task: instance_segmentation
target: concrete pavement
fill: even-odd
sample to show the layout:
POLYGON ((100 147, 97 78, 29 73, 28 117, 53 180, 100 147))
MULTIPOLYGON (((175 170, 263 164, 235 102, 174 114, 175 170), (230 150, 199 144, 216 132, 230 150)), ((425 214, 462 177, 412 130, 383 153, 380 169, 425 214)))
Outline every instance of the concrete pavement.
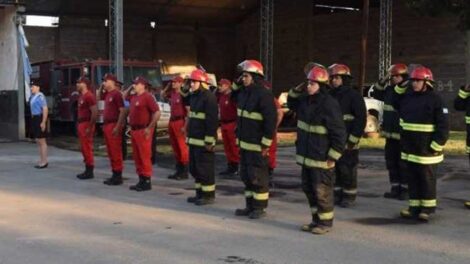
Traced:
MULTIPOLYGON (((293 148, 282 148, 279 156, 280 166, 275 175, 276 183, 267 218, 258 222, 233 216, 234 209, 243 205, 242 184, 236 179, 218 180, 217 204, 206 207, 196 207, 185 202, 186 197, 193 194, 191 181, 176 182, 165 179, 172 164, 162 162, 155 167, 153 191, 138 194, 127 189, 136 179, 132 162, 127 160, 125 177, 130 177, 123 186, 111 187, 101 184, 105 177, 109 177, 108 162, 105 158, 97 158, 96 178, 89 181, 79 181, 74 176, 82 170, 80 153, 50 148, 50 168, 36 171, 33 167, 36 156, 36 145, 28 143, 0 143, 0 263, 241 263, 427 263, 470 263, 470 211, 463 208, 462 201, 470 196, 469 172, 467 158, 448 158, 440 168, 438 213, 432 224, 422 224, 398 219, 398 213, 407 203, 382 198, 383 192, 388 188, 382 153, 378 151, 363 151, 361 158, 358 205, 353 209, 337 209, 334 231, 326 236, 316 236, 298 231, 299 226, 310 221, 309 208, 300 188, 299 167, 293 163, 293 148)), ((218 167, 224 167, 223 156, 218 155, 218 167)), ((164 156, 161 161, 170 160, 164 156)))

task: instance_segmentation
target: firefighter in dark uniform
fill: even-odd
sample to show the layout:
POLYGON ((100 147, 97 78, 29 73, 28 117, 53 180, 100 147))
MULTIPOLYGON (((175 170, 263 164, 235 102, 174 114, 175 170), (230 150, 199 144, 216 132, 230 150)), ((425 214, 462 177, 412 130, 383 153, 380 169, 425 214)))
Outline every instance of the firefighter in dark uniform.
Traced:
MULTIPOLYGON (((460 111, 464 111, 465 113, 465 119, 467 135, 466 140, 466 152, 469 157, 469 161, 470 159, 470 85, 469 85, 462 87, 459 91, 458 95, 454 102, 454 106, 455 110, 460 111)), ((464 204, 466 208, 470 209, 470 201, 466 201, 464 204)))
POLYGON ((344 121, 346 126, 347 133, 346 148, 342 156, 336 164, 335 203, 343 207, 350 207, 354 205, 357 194, 357 168, 359 161, 359 141, 363 134, 366 123, 367 113, 365 103, 362 95, 351 87, 352 76, 349 67, 343 64, 333 64, 328 69, 330 77, 330 82, 331 88, 330 93, 339 103, 341 107, 344 121))
POLYGON ((171 108, 170 119, 168 126, 169 136, 176 163, 175 167, 176 171, 167 177, 170 179, 177 180, 184 180, 188 178, 188 170, 189 156, 188 147, 186 144, 186 124, 187 110, 185 105, 181 96, 181 90, 184 80, 182 77, 176 75, 168 85, 168 87, 162 91, 162 97, 168 100, 171 108))
POLYGON ((433 89, 434 80, 431 70, 422 66, 418 66, 411 72, 410 77, 411 82, 405 82, 395 87, 395 96, 393 101, 393 105, 398 112, 400 117, 401 137, 401 158, 405 163, 409 186, 409 207, 400 212, 401 216, 405 218, 409 218, 418 219, 422 221, 429 221, 430 215, 434 213, 437 205, 436 194, 436 177, 434 171, 434 166, 443 161, 444 157, 442 152, 449 135, 448 110, 444 105, 442 99, 433 89))
POLYGON ((95 125, 98 113, 95 96, 91 90, 91 83, 89 79, 85 77, 81 77, 76 81, 77 91, 81 94, 78 100, 77 115, 78 122, 77 129, 82 154, 85 165, 85 171, 82 173, 77 175, 77 178, 81 180, 85 180, 94 178, 94 164, 93 141, 95 130, 95 125))
POLYGON ((404 64, 394 64, 389 68, 387 76, 374 85, 373 97, 384 102, 383 111, 382 136, 386 138, 385 151, 385 157, 387 169, 389 173, 389 179, 391 186, 390 192, 384 193, 384 197, 393 199, 406 200, 408 199, 408 186, 406 176, 402 166, 400 144, 400 129, 398 112, 393 108, 392 103, 394 92, 394 87, 408 79, 408 67, 404 64), (389 80, 389 85, 386 84, 389 80))
POLYGON ((246 60, 238 65, 238 70, 242 72, 236 83, 232 87, 232 96, 237 100, 237 133, 238 143, 240 150, 240 176, 245 185, 246 208, 242 209, 236 209, 235 214, 239 216, 248 216, 252 219, 257 219, 265 216, 269 197, 269 181, 267 157, 269 149, 272 143, 274 131, 276 126, 276 111, 272 92, 263 86, 263 66, 258 61, 252 60, 246 60))
POLYGON ((188 202, 198 205, 205 205, 214 203, 215 199, 215 156, 214 149, 216 142, 216 136, 218 124, 218 108, 216 96, 208 89, 208 76, 204 71, 197 69, 192 72, 187 80, 191 83, 189 93, 186 89, 182 90, 182 94, 190 108, 187 132, 187 143, 189 146, 189 171, 195 179, 195 185, 196 195, 187 199, 188 202))
POLYGON ((340 158, 345 146, 346 138, 346 130, 339 104, 327 91, 327 84, 329 80, 327 71, 322 65, 314 65, 307 76, 308 82, 306 94, 302 88, 294 88, 289 91, 288 102, 288 108, 297 113, 297 123, 296 160, 298 164, 302 166, 302 188, 308 200, 312 215, 312 223, 302 226, 301 230, 318 234, 324 234, 330 231, 333 223, 334 213, 334 200, 335 162, 340 158))

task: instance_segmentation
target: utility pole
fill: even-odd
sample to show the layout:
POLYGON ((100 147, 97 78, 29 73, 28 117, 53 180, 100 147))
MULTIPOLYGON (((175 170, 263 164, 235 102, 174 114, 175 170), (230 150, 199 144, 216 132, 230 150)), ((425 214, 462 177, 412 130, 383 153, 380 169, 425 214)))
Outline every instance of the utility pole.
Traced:
POLYGON ((109 59, 111 63, 110 68, 110 72, 114 73, 120 81, 124 81, 123 70, 123 0, 109 0, 109 17, 108 21, 109 29, 109 59))

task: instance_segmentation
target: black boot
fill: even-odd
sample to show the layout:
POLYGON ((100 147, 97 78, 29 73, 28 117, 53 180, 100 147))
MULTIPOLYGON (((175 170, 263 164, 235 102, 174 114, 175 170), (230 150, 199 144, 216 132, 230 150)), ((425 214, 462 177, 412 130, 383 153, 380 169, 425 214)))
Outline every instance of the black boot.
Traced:
POLYGON ((201 189, 197 189, 196 188, 195 193, 196 191, 195 196, 188 197, 187 200, 188 203, 194 203, 200 199, 202 198, 202 191, 201 189))
POLYGON ((179 163, 176 163, 174 168, 175 170, 173 173, 169 174, 167 178, 169 179, 173 179, 173 177, 177 174, 179 165, 179 163))
POLYGON ((119 172, 113 171, 112 177, 107 179, 103 182, 106 185, 115 186, 117 185, 121 185, 123 182, 122 176, 122 172, 119 172))
POLYGON ((393 199, 399 199, 400 195, 400 186, 398 185, 391 187, 390 192, 385 192, 384 194, 384 198, 393 199))
POLYGON ((246 207, 242 209, 236 209, 235 211, 235 215, 238 216, 246 216, 250 215, 250 214, 253 210, 252 204, 253 200, 253 198, 251 197, 247 198, 246 199, 246 207))
POLYGON ((253 209, 249 215, 249 218, 252 219, 258 219, 262 218, 266 216, 266 212, 265 209, 253 209))
POLYGON ((204 197, 204 194, 203 197, 199 199, 194 202, 195 205, 200 206, 207 205, 215 203, 215 197, 211 196, 212 197, 204 197))
POLYGON ((81 174, 77 175, 77 178, 81 180, 85 180, 94 178, 94 172, 93 174, 94 167, 92 166, 86 166, 85 172, 81 174))
POLYGON ((139 181, 136 185, 130 186, 130 190, 134 190, 138 192, 147 191, 152 189, 150 177, 139 176, 139 181))
POLYGON ((168 179, 179 180, 184 180, 188 179, 188 170, 187 165, 182 164, 178 163, 177 165, 175 174, 169 176, 168 179))

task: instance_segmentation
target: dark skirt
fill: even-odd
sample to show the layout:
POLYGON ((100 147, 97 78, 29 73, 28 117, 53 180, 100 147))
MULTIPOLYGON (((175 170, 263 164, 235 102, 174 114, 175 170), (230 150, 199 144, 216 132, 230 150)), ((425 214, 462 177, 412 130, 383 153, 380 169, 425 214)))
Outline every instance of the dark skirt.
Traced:
POLYGON ((47 136, 47 126, 45 130, 46 131, 42 131, 40 125, 42 121, 42 115, 33 115, 31 119, 31 135, 33 139, 46 138, 47 136))

